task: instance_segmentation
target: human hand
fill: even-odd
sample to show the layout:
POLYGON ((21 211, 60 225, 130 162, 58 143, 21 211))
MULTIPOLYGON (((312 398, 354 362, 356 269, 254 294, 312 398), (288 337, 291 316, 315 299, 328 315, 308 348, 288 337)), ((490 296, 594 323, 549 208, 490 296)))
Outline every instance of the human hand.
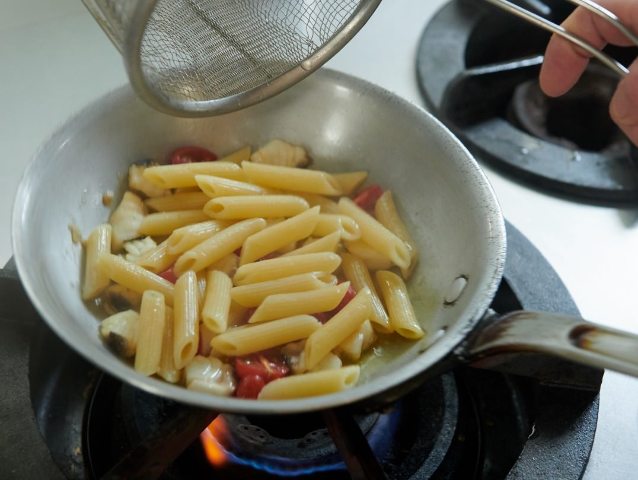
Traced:
MULTIPOLYGON (((590 55, 580 48, 554 34, 548 45, 540 75, 540 85, 544 93, 552 97, 564 94, 577 82, 590 60, 590 55)), ((612 119, 636 146, 638 143, 638 59, 629 67, 630 73, 620 81, 610 103, 609 111, 612 119)), ((601 50, 608 44, 623 46, 632 45, 628 39, 607 22, 579 6, 562 25, 569 31, 584 39, 601 50)), ((638 2, 631 0, 599 0, 597 3, 615 13, 624 24, 634 32, 638 31, 638 2)))

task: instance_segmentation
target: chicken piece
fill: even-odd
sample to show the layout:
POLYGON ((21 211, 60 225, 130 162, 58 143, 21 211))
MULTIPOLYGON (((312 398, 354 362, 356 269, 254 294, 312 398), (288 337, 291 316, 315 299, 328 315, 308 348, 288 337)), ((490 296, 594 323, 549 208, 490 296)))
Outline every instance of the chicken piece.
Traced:
POLYGON ((274 139, 253 153, 250 158, 252 162, 287 167, 307 167, 310 163, 310 158, 302 147, 289 144, 281 140, 274 139))
POLYGON ((185 367, 186 388, 222 396, 229 396, 234 392, 236 385, 231 366, 222 362, 220 359, 198 355, 185 367))
POLYGON ((104 292, 99 299, 101 307, 107 314, 114 315, 117 313, 128 310, 139 310, 141 303, 141 294, 117 284, 111 284, 104 292))
POLYGON ((120 203, 111 216, 109 222, 112 226, 112 247, 114 252, 119 251, 122 247, 124 242, 140 237, 138 232, 141 224, 146 212, 144 204, 140 197, 132 193, 127 191, 124 195, 120 203))
POLYGON ((139 318, 138 313, 132 310, 127 310, 110 316, 102 321, 100 325, 99 330, 101 336, 107 345, 112 350, 119 356, 126 358, 132 357, 136 353, 137 337, 137 333, 139 318))
POLYGON ((170 190, 159 187, 148 180, 142 175, 147 166, 152 166, 151 164, 147 165, 140 165, 134 164, 129 167, 128 184, 130 189, 143 193, 147 197, 158 197, 170 194, 170 190))
POLYGON ((145 253, 150 251, 157 247, 156 242, 150 237, 146 237, 142 239, 132 240, 124 243, 123 248, 126 253, 125 258, 128 261, 134 263, 145 253))

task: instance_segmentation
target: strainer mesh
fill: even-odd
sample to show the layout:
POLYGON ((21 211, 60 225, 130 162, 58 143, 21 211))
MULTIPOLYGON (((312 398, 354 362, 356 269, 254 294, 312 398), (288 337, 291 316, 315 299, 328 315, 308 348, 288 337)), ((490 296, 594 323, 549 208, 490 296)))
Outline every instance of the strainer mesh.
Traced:
POLYGON ((197 101, 221 98, 246 91, 266 83, 297 66, 314 53, 345 25, 361 2, 357 0, 201 0, 159 0, 148 22, 141 45, 141 66, 146 80, 155 91, 166 97, 197 101))

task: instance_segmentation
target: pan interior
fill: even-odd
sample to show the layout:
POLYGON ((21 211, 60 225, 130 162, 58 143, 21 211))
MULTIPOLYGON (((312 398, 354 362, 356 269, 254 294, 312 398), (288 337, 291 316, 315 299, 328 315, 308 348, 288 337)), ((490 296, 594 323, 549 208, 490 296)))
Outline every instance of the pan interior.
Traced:
POLYGON ((105 370, 148 391, 186 402, 223 410, 251 413, 275 413, 318 409, 359 400, 416 376, 455 347, 484 311, 501 277, 505 246, 503 220, 492 191, 480 169, 461 144, 431 115, 372 84, 329 70, 322 70, 284 93, 265 102, 231 114, 203 119, 177 118, 158 113, 139 101, 128 87, 121 88, 95 102, 65 124, 38 151, 19 188, 14 211, 14 250, 20 275, 30 297, 49 325, 70 345, 105 370), (259 402, 213 397, 176 387, 136 374, 131 367, 110 353, 97 336, 98 318, 80 299, 82 247, 72 242, 69 226, 76 226, 85 238, 92 228, 108 219, 109 209, 102 204, 102 195, 109 190, 121 195, 129 164, 146 159, 163 160, 170 150, 181 145, 201 145, 224 155, 247 144, 258 147, 274 137, 305 146, 314 160, 313 167, 334 172, 368 170, 370 180, 392 190, 396 201, 420 250, 420 261, 408 286, 417 315, 430 335, 418 342, 402 342, 383 347, 385 355, 371 355, 362 373, 361 384, 351 391, 334 395, 284 402, 259 402), (468 279, 466 287, 454 305, 444 305, 451 285, 460 275, 468 279), (425 348, 436 335, 437 341, 429 348, 425 348))

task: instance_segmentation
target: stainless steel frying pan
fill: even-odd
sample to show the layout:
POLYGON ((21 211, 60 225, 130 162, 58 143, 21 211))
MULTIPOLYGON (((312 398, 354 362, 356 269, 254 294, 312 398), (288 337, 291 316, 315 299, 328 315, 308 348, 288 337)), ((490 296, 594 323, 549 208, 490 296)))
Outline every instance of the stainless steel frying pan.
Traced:
POLYGON ((515 312, 495 321, 481 323, 501 278, 506 252, 504 223, 500 208, 486 177, 468 151, 443 125, 423 110, 370 83, 330 70, 321 71, 279 96, 235 113, 204 119, 174 118, 153 110, 137 99, 129 88, 124 86, 90 105, 66 123, 42 146, 26 171, 16 197, 13 221, 13 246, 20 277, 34 305, 57 334, 82 355, 116 377, 152 393, 217 411, 268 414, 318 410, 383 397, 392 398, 444 369, 488 355, 509 351, 541 351, 576 361, 638 375, 638 337, 590 324, 578 319, 528 312, 515 312), (101 201, 104 191, 119 189, 130 164, 145 158, 162 159, 172 148, 184 144, 200 144, 223 154, 246 144, 259 145, 276 136, 308 147, 317 167, 333 171, 368 170, 372 179, 393 190, 423 255, 410 285, 411 296, 422 324, 429 333, 423 340, 373 359, 364 367, 359 385, 348 391, 327 396, 285 401, 256 401, 206 395, 142 376, 108 350, 98 337, 98 320, 80 298, 81 247, 72 243, 68 225, 75 224, 85 235, 110 214, 101 201))

